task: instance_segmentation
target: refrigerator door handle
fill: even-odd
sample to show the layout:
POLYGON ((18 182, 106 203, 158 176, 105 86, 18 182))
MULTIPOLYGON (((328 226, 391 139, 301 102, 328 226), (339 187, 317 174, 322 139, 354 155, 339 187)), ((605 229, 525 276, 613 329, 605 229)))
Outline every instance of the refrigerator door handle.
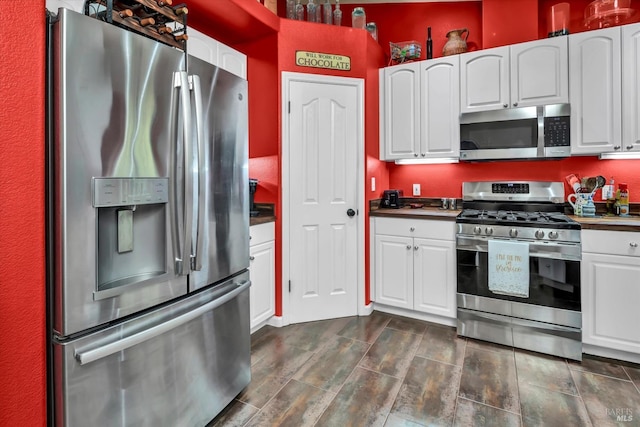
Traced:
POLYGON ((205 313, 213 310, 231 300, 250 287, 251 282, 247 280, 243 280, 238 286, 231 291, 216 299, 197 308, 158 325, 119 340, 88 351, 76 351, 74 356, 80 365, 85 365, 109 356, 166 333, 200 316, 205 313))
MULTIPOLYGON (((191 146, 192 142, 191 131, 191 109, 189 83, 187 72, 182 71, 174 73, 174 87, 179 89, 183 129, 183 152, 184 160, 182 173, 184 177, 183 199, 184 201, 184 206, 178 206, 176 202, 178 198, 174 197, 173 210, 174 208, 174 219, 172 222, 172 227, 179 228, 179 221, 178 216, 175 211, 182 208, 184 221, 183 226, 183 242, 177 241, 178 254, 175 258, 176 268, 176 275, 188 275, 190 270, 191 239, 193 215, 193 186, 191 162, 192 158, 191 146)), ((174 173, 173 187, 177 187, 178 174, 174 173)), ((179 148, 176 145, 176 151, 179 152, 179 148)), ((181 234, 174 232, 174 236, 181 234)), ((174 196, 177 194, 174 190, 174 196)))
POLYGON ((205 191, 206 185, 205 162, 204 119, 203 115, 202 92, 199 75, 191 75, 189 78, 193 90, 196 125, 196 149, 198 161, 198 196, 197 203, 198 207, 197 216, 196 245, 195 253, 192 259, 192 269, 198 271, 202 270, 202 258, 204 241, 203 237, 204 233, 204 223, 206 202, 205 200, 206 196, 205 191))

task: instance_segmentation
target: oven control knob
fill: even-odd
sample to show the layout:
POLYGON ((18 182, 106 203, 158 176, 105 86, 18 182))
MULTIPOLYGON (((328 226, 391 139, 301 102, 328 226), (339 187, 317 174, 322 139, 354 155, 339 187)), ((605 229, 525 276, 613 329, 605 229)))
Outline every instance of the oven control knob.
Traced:
POLYGON ((558 237, 558 232, 556 231, 550 231, 549 234, 549 238, 553 239, 557 239, 558 237))
POLYGON ((537 230, 535 233, 535 237, 538 239, 542 239, 543 238, 545 234, 543 230, 537 230))
POLYGON ((478 234, 477 235, 481 234, 482 230, 480 226, 475 226, 473 230, 474 234, 478 234))
POLYGON ((514 228, 512 228, 509 233, 510 236, 513 237, 517 237, 518 234, 518 230, 514 228))
POLYGON ((486 235, 492 235, 494 231, 492 227, 486 227, 485 231, 486 235))

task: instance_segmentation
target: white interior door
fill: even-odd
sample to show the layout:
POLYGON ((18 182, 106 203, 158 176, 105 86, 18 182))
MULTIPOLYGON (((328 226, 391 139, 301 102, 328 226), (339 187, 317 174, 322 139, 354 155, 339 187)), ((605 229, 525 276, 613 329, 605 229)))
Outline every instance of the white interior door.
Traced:
POLYGON ((283 102, 287 105, 283 144, 283 184, 283 228, 288 232, 283 234, 283 258, 287 259, 288 270, 283 269, 283 279, 288 280, 289 324, 358 314, 359 264, 359 219, 357 212, 362 211, 358 198, 359 153, 363 144, 362 95, 361 80, 356 79, 297 74, 295 78, 285 79, 285 92, 283 102))

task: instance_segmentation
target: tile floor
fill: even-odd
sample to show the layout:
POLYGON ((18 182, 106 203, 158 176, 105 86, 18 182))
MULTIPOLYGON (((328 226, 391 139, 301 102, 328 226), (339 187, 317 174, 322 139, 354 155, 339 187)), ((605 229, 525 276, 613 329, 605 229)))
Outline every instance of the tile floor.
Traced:
POLYGON ((371 316, 336 319, 277 328, 266 326, 252 335, 252 382, 213 422, 210 426, 474 426, 640 426, 640 366, 611 360, 587 357, 582 363, 458 337, 452 328, 374 311, 371 316))

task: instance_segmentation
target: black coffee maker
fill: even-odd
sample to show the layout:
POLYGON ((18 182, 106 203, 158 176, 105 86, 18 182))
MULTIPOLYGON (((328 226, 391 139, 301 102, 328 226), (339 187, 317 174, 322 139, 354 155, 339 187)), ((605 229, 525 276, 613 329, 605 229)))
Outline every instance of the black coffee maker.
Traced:
POLYGON ((255 208, 254 196, 257 188, 258 181, 259 180, 250 178, 249 180, 250 200, 250 217, 254 217, 259 215, 259 211, 255 208))

